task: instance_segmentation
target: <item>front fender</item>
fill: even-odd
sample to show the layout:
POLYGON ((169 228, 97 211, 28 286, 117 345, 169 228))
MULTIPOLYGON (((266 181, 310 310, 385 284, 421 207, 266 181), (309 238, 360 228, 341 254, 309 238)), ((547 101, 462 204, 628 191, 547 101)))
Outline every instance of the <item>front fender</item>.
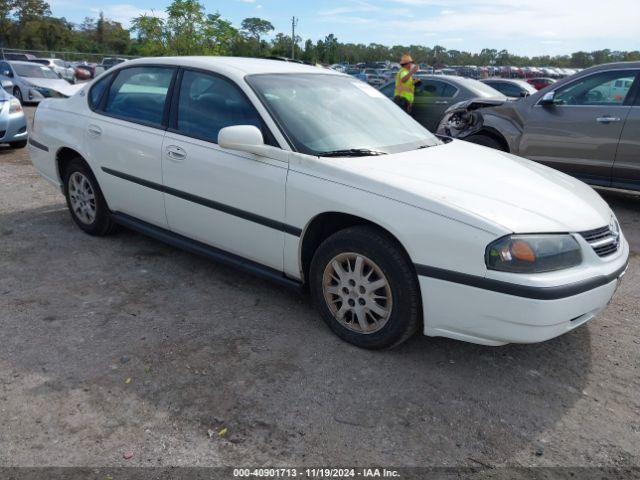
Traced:
POLYGON ((502 136, 508 144, 510 153, 517 153, 520 140, 523 130, 522 120, 508 102, 493 107, 494 102, 464 102, 449 109, 440 123, 437 134, 443 135, 462 140, 476 134, 486 131, 502 136))

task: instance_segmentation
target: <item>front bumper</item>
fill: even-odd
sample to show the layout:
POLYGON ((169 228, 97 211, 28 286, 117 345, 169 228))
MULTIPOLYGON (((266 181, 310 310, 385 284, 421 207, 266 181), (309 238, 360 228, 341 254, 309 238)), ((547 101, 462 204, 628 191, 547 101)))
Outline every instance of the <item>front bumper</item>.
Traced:
POLYGON ((0 103, 0 143, 12 143, 27 140, 28 136, 26 121, 26 118, 23 112, 9 114, 9 102, 0 103))
POLYGON ((627 241, 623 241, 619 254, 603 268, 598 286, 576 294, 575 290, 563 285, 547 290, 543 287, 522 289, 517 285, 508 293, 483 288, 432 276, 420 276, 419 281, 422 293, 425 335, 446 337, 484 345, 496 346, 512 343, 533 343, 545 341, 568 332, 586 323, 606 308, 613 296, 628 264, 629 248, 627 241))

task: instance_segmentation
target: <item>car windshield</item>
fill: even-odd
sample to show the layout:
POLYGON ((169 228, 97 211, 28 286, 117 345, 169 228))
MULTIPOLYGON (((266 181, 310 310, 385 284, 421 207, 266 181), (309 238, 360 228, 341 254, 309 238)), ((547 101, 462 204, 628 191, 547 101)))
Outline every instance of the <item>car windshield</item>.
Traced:
POLYGON ((394 153, 440 144, 438 139, 373 87, 347 76, 319 74, 260 74, 246 77, 248 82, 298 151, 312 155, 351 150, 355 153, 368 150, 383 153, 394 153))
POLYGON ((35 78, 58 79, 58 75, 47 67, 42 66, 38 64, 29 65, 25 64, 14 64, 12 65, 18 76, 22 77, 31 78, 35 78))

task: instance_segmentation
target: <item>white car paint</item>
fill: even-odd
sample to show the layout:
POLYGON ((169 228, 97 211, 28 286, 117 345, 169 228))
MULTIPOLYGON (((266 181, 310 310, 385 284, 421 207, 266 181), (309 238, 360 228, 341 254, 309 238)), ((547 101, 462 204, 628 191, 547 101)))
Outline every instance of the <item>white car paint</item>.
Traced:
POLYGON ((539 164, 459 140, 424 149, 376 157, 344 158, 321 158, 293 151, 268 111, 244 79, 247 74, 265 73, 341 74, 293 63, 237 58, 182 57, 133 60, 108 71, 105 75, 133 66, 148 64, 180 65, 214 72, 234 82, 254 105, 281 148, 268 157, 219 147, 215 144, 91 112, 86 102, 91 84, 82 85, 80 92, 67 100, 42 102, 36 113, 30 150, 35 167, 52 183, 62 186, 56 158, 62 148, 71 148, 88 161, 111 209, 269 267, 295 280, 305 281, 300 250, 309 224, 320 214, 337 211, 365 219, 392 233, 416 265, 422 297, 425 334, 459 339, 487 345, 537 342, 560 335, 593 318, 610 300, 629 258, 629 245, 621 232, 618 252, 602 259, 578 233, 609 225, 614 213, 595 191, 583 183, 539 164), (574 268, 541 274, 517 274, 489 270, 485 263, 485 248, 492 242, 511 233, 554 233, 571 233, 580 245, 584 262, 574 268), (209 208, 171 194, 126 181, 103 171, 105 167, 201 198, 291 227, 279 231, 223 209, 209 208), (532 289, 538 293, 606 276, 607 282, 589 290, 560 298, 545 299, 508 293, 490 285, 532 289), (172 158, 165 152, 174 145, 189 153, 185 159, 172 158), (486 288, 469 284, 480 281, 486 288))
POLYGON ((73 85, 62 79, 48 79, 40 78, 24 77, 20 77, 26 80, 33 85, 40 87, 47 88, 54 90, 68 97, 73 95, 79 91, 82 87, 82 85, 73 85))
POLYGON ((63 79, 71 83, 75 83, 76 79, 75 73, 75 69, 66 65, 69 65, 63 60, 55 58, 37 58, 33 63, 39 63, 44 65, 47 61, 46 67, 47 66, 57 74, 63 79))

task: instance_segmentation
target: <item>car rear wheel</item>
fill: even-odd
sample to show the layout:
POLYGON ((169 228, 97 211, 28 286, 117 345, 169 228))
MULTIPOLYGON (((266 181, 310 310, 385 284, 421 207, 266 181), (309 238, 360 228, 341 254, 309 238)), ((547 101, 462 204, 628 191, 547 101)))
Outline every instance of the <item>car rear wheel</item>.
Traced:
POLYGON ((416 274, 413 266, 397 242, 388 235, 376 228, 368 226, 356 226, 341 231, 331 236, 320 245, 313 258, 310 270, 310 285, 312 298, 327 325, 342 339, 361 348, 375 349, 390 348, 400 344, 412 336, 418 328, 421 318, 421 303, 416 274))
POLYGON ((13 96, 21 103, 19 104, 23 104, 23 99, 21 91, 18 87, 15 87, 13 90, 13 96))
POLYGON ((476 134, 478 135, 473 135, 466 138, 464 140, 469 142, 502 151, 506 151, 504 147, 500 142, 493 138, 487 135, 481 134, 476 134))
POLYGON ((64 171, 64 190, 68 208, 74 221, 82 230, 91 235, 99 236, 111 234, 115 230, 116 225, 111 218, 108 207, 97 181, 91 170, 83 159, 75 158, 68 163, 64 171))

